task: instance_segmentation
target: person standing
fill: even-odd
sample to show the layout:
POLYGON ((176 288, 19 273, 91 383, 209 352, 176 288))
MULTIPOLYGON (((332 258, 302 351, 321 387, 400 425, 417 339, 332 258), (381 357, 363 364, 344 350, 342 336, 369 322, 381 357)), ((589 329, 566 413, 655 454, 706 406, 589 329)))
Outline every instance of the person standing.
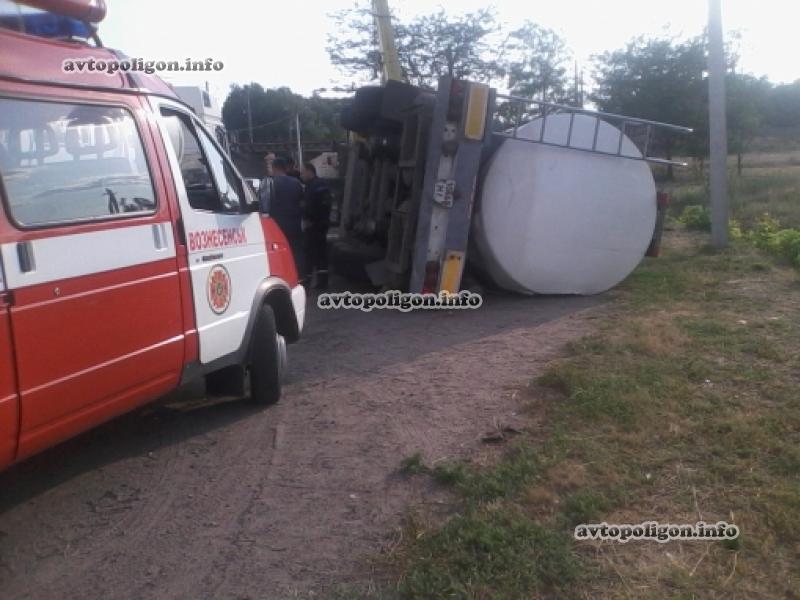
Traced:
POLYGON ((299 276, 302 278, 307 270, 304 249, 302 224, 303 220, 303 187, 299 180, 287 174, 288 162, 282 157, 272 158, 268 156, 268 172, 272 172, 271 183, 266 179, 260 187, 262 211, 275 220, 285 235, 293 253, 299 276))
POLYGON ((273 163, 277 156, 272 152, 268 152, 264 157, 264 161, 266 173, 265 177, 270 179, 273 175, 272 168, 273 163))
POLYGON ((318 177, 315 166, 310 163, 305 163, 301 172, 301 177, 305 185, 305 194, 303 216, 305 240, 306 269, 305 274, 309 283, 316 270, 316 289, 327 290, 328 278, 327 237, 332 201, 332 195, 327 183, 318 177))
POLYGON ((297 179, 302 182, 302 173, 296 167, 295 159, 290 156, 284 157, 287 162, 286 174, 297 179))

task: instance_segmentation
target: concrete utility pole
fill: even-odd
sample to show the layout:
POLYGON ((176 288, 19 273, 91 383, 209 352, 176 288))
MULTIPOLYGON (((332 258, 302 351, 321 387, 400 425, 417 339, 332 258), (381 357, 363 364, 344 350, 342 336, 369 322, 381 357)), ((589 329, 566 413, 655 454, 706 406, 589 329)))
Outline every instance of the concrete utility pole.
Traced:
POLYGON ((708 51, 709 89, 710 169, 712 242, 715 248, 725 248, 728 243, 729 202, 727 180, 727 168, 726 91, 725 87, 726 69, 721 11, 721 0, 709 0, 709 21, 708 26, 709 46, 708 51))
POLYGON ((383 65, 382 78, 382 84, 389 80, 402 81, 403 76, 398 53, 396 46, 394 33, 391 22, 391 17, 388 0, 372 0, 372 6, 373 14, 377 30, 378 38, 383 65))

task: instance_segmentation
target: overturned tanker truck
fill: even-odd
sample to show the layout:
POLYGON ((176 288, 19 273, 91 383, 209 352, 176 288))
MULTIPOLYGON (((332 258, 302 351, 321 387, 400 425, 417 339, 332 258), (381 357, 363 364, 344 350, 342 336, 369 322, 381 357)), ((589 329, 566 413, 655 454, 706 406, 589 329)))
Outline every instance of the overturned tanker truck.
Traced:
POLYGON ((665 136, 692 131, 686 127, 499 94, 484 84, 443 77, 435 91, 391 80, 384 85, 360 88, 342 116, 342 125, 351 132, 338 237, 334 247, 334 269, 352 274, 354 263, 377 286, 414 292, 456 292, 474 278, 523 294, 594 294, 608 290, 627 277, 647 253, 658 253, 666 195, 658 194, 649 164, 684 165, 657 156, 665 136))

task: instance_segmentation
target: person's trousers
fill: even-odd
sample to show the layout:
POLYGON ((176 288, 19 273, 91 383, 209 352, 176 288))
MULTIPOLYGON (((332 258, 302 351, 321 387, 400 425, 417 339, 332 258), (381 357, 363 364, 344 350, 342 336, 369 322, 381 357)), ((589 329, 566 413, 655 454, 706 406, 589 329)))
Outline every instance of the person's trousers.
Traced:
POLYGON ((287 236, 287 240, 291 249, 295 262, 297 273, 301 283, 302 282, 307 270, 307 260, 305 256, 305 243, 302 235, 297 235, 295 236, 287 236))
POLYGON ((327 285, 328 267, 327 236, 327 228, 322 228, 312 227, 306 231, 305 244, 305 274, 308 282, 316 269, 317 275, 317 284, 321 286, 327 285))

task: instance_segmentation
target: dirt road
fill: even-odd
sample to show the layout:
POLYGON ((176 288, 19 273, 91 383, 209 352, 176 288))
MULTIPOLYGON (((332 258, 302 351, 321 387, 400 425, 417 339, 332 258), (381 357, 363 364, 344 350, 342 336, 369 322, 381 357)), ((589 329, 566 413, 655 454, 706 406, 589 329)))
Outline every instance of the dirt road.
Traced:
POLYGON ((422 501, 425 490, 397 473, 400 460, 420 450, 427 461, 468 455, 480 445, 480 437, 496 421, 513 422, 516 406, 510 395, 514 388, 527 382, 562 345, 585 329, 586 308, 599 304, 600 298, 521 298, 489 296, 480 310, 448 313, 332 312, 310 311, 304 340, 290 348, 290 375, 282 402, 266 410, 257 410, 244 401, 205 400, 201 389, 190 388, 151 407, 112 422, 0 475, 0 597, 17 599, 284 598, 316 592, 322 597, 332 584, 364 577, 364 558, 379 552, 410 502, 422 501))

